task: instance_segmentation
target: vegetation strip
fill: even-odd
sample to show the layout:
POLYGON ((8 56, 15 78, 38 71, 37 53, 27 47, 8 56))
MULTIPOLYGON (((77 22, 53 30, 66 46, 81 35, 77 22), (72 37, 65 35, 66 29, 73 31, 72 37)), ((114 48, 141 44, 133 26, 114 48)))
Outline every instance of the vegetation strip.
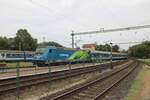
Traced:
POLYGON ((143 73, 150 72, 150 66, 144 66, 141 71, 140 71, 136 77, 134 82, 131 87, 127 95, 123 100, 136 100, 137 96, 136 98, 136 93, 138 93, 143 86, 145 84, 140 80, 142 80, 142 76, 145 74, 143 73))
POLYGON ((138 59, 141 61, 145 62, 149 62, 150 64, 150 59, 138 59))

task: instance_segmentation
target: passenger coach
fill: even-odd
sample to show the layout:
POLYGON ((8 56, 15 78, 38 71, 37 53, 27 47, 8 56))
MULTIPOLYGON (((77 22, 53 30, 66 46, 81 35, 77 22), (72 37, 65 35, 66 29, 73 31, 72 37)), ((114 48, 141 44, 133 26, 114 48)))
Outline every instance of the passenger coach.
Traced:
POLYGON ((0 61, 12 62, 13 61, 31 61, 32 60, 34 56, 34 52, 28 51, 24 51, 10 50, 0 50, 0 61))
MULTIPOLYGON (((91 57, 94 59, 95 58, 101 58, 103 60, 110 60, 111 52, 103 51, 99 51, 91 50, 90 53, 91 53, 91 57)), ((126 53, 122 53, 112 52, 112 60, 116 60, 127 59, 127 54, 126 53)))

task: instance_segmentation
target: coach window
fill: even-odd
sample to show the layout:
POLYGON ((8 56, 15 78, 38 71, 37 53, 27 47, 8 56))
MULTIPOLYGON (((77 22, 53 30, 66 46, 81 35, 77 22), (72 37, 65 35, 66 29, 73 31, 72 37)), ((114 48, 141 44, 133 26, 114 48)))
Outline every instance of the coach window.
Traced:
POLYGON ((29 57, 32 57, 32 54, 29 54, 29 57))
POLYGON ((52 53, 52 49, 51 50, 50 48, 49 53, 52 53))
POLYGON ((10 57, 10 54, 6 54, 7 57, 10 57))
POLYGON ((0 55, 3 57, 6 55, 3 53, 0 55))

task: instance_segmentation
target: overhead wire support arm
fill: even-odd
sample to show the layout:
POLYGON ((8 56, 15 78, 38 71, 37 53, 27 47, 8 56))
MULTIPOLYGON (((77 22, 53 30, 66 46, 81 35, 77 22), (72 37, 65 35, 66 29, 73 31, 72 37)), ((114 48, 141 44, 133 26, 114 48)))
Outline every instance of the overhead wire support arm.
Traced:
POLYGON ((111 32, 124 31, 135 30, 139 29, 150 28, 150 25, 144 25, 142 26, 136 26, 121 28, 110 29, 104 30, 106 29, 102 28, 98 31, 92 31, 82 32, 74 33, 74 32, 73 30, 71 34, 72 38, 72 48, 74 48, 74 43, 75 45, 74 40, 74 36, 79 35, 84 35, 91 34, 104 33, 111 32))
POLYGON ((150 28, 150 25, 142 25, 144 26, 139 26, 127 27, 123 28, 109 29, 105 30, 104 28, 98 31, 92 31, 84 32, 74 33, 74 35, 80 35, 93 34, 102 33, 111 32, 124 31, 133 30, 146 28, 150 28))

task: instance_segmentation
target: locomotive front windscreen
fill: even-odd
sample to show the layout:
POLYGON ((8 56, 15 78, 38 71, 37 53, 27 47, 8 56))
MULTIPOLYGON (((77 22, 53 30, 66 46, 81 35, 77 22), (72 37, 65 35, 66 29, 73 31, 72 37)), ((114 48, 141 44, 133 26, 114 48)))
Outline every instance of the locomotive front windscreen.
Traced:
POLYGON ((38 55, 40 55, 44 54, 45 48, 46 47, 41 47, 37 48, 35 53, 38 55))

